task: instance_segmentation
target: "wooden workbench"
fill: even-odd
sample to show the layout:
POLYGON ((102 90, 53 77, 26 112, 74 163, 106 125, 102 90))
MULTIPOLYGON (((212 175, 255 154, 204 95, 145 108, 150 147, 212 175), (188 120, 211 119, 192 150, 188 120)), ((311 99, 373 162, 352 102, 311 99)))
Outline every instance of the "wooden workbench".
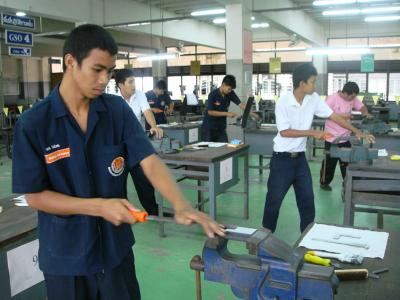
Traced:
MULTIPOLYGON (((400 264, 398 264, 400 244, 400 232, 389 232, 389 236, 385 255, 383 260, 378 258, 364 258, 363 263, 360 265, 349 264, 340 262, 344 269, 357 269, 366 268, 371 272, 383 268, 389 268, 389 272, 381 273, 379 279, 370 278, 363 280, 341 281, 337 290, 337 294, 335 296, 335 300, 390 300, 399 299, 400 293, 400 264)), ((308 231, 313 226, 310 224, 295 244, 296 247, 308 231)))

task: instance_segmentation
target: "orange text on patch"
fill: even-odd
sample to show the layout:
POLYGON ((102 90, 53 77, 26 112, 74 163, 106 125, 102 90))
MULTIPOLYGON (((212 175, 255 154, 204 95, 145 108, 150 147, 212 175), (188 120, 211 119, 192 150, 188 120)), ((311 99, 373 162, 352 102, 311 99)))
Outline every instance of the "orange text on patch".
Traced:
POLYGON ((70 157, 70 148, 65 148, 56 151, 49 154, 45 155, 45 159, 47 164, 50 164, 57 161, 57 160, 65 158, 70 157))

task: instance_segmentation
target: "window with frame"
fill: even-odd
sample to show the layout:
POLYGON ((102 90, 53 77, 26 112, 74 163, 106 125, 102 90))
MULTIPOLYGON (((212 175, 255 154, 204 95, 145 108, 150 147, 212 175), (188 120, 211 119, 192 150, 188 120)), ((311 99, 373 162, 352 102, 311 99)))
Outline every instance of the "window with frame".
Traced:
POLYGON ((342 73, 328 73, 328 95, 332 95, 332 94, 337 92, 341 90, 346 82, 346 74, 342 73))
POLYGON ((203 76, 199 76, 199 98, 203 98, 207 99, 208 95, 211 91, 212 83, 212 76, 210 75, 201 75, 203 76))
POLYGON ((279 96, 287 94, 294 92, 293 91, 292 74, 277 74, 276 77, 276 94, 279 96))
POLYGON ((143 87, 142 91, 145 92, 146 92, 153 89, 153 77, 142 77, 142 87, 143 87))
POLYGON ((390 101, 394 101, 397 99, 394 97, 400 97, 400 73, 390 73, 389 76, 389 89, 388 100, 390 101))
POLYGON ((259 82, 261 85, 261 98, 264 100, 270 100, 274 99, 275 93, 275 75, 271 74, 259 74, 259 82))
POLYGON ((182 76, 182 84, 184 88, 184 94, 188 94, 193 93, 196 83, 196 76, 182 76))
POLYGON ((168 79, 168 91, 172 92, 172 94, 171 98, 174 99, 180 99, 181 94, 181 90, 180 87, 182 83, 181 78, 181 76, 169 76, 168 79))
POLYGON ((368 92, 370 93, 383 94, 383 97, 386 98, 387 88, 387 74, 385 73, 369 73, 368 76, 368 92))
POLYGON ((367 78, 366 73, 349 73, 348 75, 348 79, 347 81, 355 82, 359 87, 360 93, 365 93, 366 91, 366 82, 367 78))

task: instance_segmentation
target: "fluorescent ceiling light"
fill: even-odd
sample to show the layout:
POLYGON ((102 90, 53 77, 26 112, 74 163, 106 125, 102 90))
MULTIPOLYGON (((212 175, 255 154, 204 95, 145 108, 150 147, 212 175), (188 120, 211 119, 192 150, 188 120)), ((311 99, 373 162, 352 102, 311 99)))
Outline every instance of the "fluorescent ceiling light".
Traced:
POLYGON ((177 57, 177 54, 175 53, 159 53, 161 54, 157 54, 141 56, 137 57, 137 60, 140 61, 146 61, 161 60, 165 60, 172 59, 177 57))
POLYGON ((324 11, 323 10, 322 15, 327 16, 329 16, 354 15, 360 14, 361 10, 359 9, 349 9, 347 10, 332 10, 324 11))
POLYGON ((323 0, 319 1, 314 1, 313 4, 315 6, 321 6, 334 5, 347 4, 351 4, 356 2, 356 0, 323 0))
POLYGON ((314 1, 313 4, 315 6, 322 6, 337 5, 341 5, 359 3, 364 3, 377 2, 381 2, 385 0, 321 0, 319 1, 314 1))
POLYGON ((379 16, 367 17, 365 18, 365 22, 374 22, 389 21, 393 21, 400 20, 400 16, 398 15, 396 16, 379 16))
POLYGON ((265 28, 269 27, 269 23, 263 22, 265 23, 255 23, 251 24, 251 27, 254 28, 265 28))
POLYGON ((222 24, 226 23, 226 18, 217 18, 213 20, 213 23, 216 24, 222 24))
POLYGON ((26 13, 21 11, 17 11, 19 12, 16 12, 16 16, 22 17, 26 16, 26 13))
POLYGON ((393 12, 400 11, 400 6, 395 6, 391 7, 381 7, 369 8, 363 9, 360 11, 364 14, 376 13, 393 12))
POLYGON ((358 3, 363 3, 378 2, 382 2, 386 0, 357 0, 358 3))
POLYGON ((306 47, 286 47, 284 48, 277 48, 261 49, 257 49, 253 50, 256 52, 274 52, 291 51, 303 51, 307 49, 306 47))
POLYGON ((255 17, 253 16, 251 16, 251 21, 254 21, 255 19, 255 17))
POLYGON ((349 47, 333 48, 327 47, 329 48, 313 48, 309 49, 306 51, 306 55, 329 55, 348 54, 362 54, 369 53, 371 49, 364 47, 349 47))
POLYGON ((371 45, 368 47, 373 48, 400 48, 400 44, 379 44, 375 45, 371 45))
POLYGON ((224 9, 213 9, 209 10, 195 11, 190 14, 193 16, 201 16, 212 15, 223 14, 227 11, 224 9))
POLYGON ((55 31, 53 32, 47 32, 35 33, 34 35, 37 37, 43 37, 47 36, 60 35, 67 34, 67 32, 63 31, 55 31))
POLYGON ((149 22, 142 22, 138 23, 132 23, 127 25, 128 27, 141 26, 148 25, 151 23, 149 22))

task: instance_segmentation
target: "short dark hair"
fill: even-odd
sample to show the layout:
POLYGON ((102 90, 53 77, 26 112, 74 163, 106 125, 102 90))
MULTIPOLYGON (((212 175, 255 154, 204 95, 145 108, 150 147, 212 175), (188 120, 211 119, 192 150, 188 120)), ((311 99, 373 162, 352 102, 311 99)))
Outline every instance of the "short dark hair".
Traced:
POLYGON ((308 79, 312 76, 317 76, 317 71, 315 67, 310 63, 305 63, 307 64, 302 64, 295 68, 293 72, 292 78, 293 86, 294 89, 299 87, 301 81, 307 83, 308 79))
POLYGON ((130 77, 134 76, 134 73, 132 69, 123 69, 116 71, 115 76, 115 81, 117 85, 121 83, 124 84, 127 78, 130 77))
POLYGON ((359 93, 359 89, 358 85, 354 82, 349 81, 349 82, 346 83, 342 89, 342 92, 347 94, 350 95, 354 94, 358 95, 359 93))
POLYGON ((167 89, 167 85, 165 80, 160 80, 156 83, 155 88, 159 88, 157 89, 162 90, 166 91, 167 89))
MULTIPOLYGON (((91 24, 86 24, 79 26, 72 30, 65 41, 63 49, 63 57, 64 59, 66 54, 70 54, 77 60, 79 67, 82 62, 89 54, 92 49, 100 49, 108 52, 112 55, 116 55, 118 51, 118 47, 115 41, 111 35, 102 27, 97 25, 91 24)), ((66 67, 64 62, 63 67, 65 72, 66 67)))
POLYGON ((223 84, 224 84, 232 88, 233 89, 237 88, 236 87, 236 80, 234 76, 232 75, 227 75, 223 78, 222 83, 223 84))

